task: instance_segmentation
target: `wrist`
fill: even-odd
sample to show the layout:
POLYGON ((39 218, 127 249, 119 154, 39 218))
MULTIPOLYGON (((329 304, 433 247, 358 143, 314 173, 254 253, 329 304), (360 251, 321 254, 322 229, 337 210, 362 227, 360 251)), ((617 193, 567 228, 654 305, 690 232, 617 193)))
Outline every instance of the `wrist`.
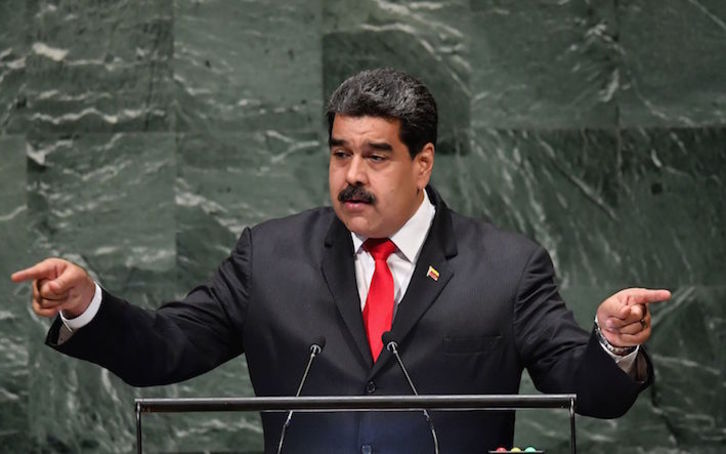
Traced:
POLYGON ((86 310, 90 304, 90 303, 76 307, 70 308, 65 308, 60 311, 63 317, 67 319, 74 319, 82 315, 86 310))
POLYGON ((600 328, 597 317, 595 317, 594 326, 594 330, 599 342, 606 350, 614 355, 621 356, 625 356, 635 351, 637 347, 633 346, 623 347, 614 345, 606 338, 604 334, 600 328))
POLYGON ((102 297, 102 289, 94 282, 93 284, 94 292, 89 305, 85 308, 84 312, 73 318, 68 318, 72 315, 66 314, 64 310, 61 314, 61 318, 65 326, 72 332, 73 332, 87 325, 93 320, 100 309, 102 297))

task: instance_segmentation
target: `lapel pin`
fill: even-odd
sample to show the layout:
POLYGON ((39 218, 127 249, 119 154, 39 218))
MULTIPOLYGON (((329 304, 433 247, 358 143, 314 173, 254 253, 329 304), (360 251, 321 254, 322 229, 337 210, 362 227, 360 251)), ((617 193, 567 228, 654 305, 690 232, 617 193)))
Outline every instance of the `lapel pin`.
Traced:
POLYGON ((427 274, 427 276, 435 281, 438 281, 440 273, 434 268, 431 266, 429 266, 427 274))

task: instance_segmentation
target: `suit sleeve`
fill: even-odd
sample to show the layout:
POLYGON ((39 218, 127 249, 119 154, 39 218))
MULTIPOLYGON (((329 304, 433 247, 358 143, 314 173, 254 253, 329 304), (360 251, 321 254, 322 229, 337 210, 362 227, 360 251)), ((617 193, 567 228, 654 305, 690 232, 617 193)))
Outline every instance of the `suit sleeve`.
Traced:
POLYGON ((95 363, 109 370, 133 386, 147 386, 168 384, 184 380, 204 373, 242 353, 245 349, 242 343, 245 317, 249 302, 251 250, 250 231, 246 228, 229 257, 223 261, 208 284, 195 287, 183 300, 166 303, 154 312, 139 308, 103 290, 101 308, 92 321, 77 331, 66 341, 61 344, 57 342, 62 323, 59 318, 55 320, 45 341, 51 347, 65 354, 95 363))
MULTIPOLYGON (((550 257, 543 248, 537 247, 528 260, 519 282, 514 309, 513 327, 516 338, 517 348, 538 390, 548 393, 577 393, 577 410, 579 414, 604 418, 619 417, 631 407, 640 391, 650 384, 651 376, 644 382, 637 382, 619 368, 615 362, 602 348, 593 332, 589 334, 578 326, 571 311, 566 307, 559 294, 554 278, 554 270, 550 257)), ((644 360, 648 362, 648 371, 653 370, 645 351, 637 361, 644 360)))

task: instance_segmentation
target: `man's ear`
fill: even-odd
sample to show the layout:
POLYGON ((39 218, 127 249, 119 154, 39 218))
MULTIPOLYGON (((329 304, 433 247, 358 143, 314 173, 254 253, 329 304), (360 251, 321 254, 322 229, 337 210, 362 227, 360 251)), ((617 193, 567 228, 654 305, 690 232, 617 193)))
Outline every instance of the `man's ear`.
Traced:
POLYGON ((414 157, 414 167, 415 169, 418 189, 422 190, 427 186, 430 180, 433 168, 434 162, 435 149, 433 144, 429 142, 430 143, 425 144, 421 151, 414 157))

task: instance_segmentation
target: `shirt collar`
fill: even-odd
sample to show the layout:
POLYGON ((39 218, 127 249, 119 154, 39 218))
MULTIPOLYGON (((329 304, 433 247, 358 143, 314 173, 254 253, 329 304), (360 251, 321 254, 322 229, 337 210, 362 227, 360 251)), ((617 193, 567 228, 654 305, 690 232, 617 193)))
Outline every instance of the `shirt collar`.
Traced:
MULTIPOLYGON (((427 235, 435 215, 435 207, 431 202, 425 189, 424 192, 424 199, 419 207, 412 217, 395 233, 390 238, 404 258, 410 262, 415 262, 419 254, 427 235)), ((363 243, 367 238, 351 232, 353 243, 353 248, 356 254, 360 252, 363 243)))

